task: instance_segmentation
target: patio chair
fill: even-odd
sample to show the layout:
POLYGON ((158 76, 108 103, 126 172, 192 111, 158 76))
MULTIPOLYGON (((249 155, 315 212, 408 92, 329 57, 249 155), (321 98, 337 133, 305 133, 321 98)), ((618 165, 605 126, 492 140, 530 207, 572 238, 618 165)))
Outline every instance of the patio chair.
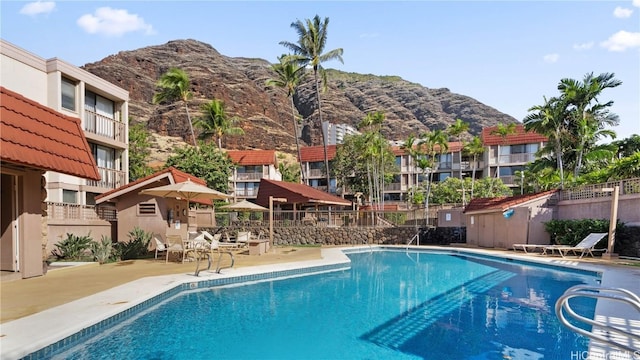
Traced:
POLYGON ((220 251, 220 249, 231 249, 238 248, 239 245, 230 241, 230 240, 227 234, 227 241, 225 242, 219 241, 223 238, 221 233, 212 234, 204 230, 200 232, 204 235, 204 236, 210 243, 212 250, 220 251))
POLYGON ((587 236, 579 243, 574 246, 564 245, 551 245, 543 247, 543 254, 547 255, 549 250, 552 256, 555 250, 564 258, 569 252, 573 252, 574 255, 578 255, 578 252, 580 252, 580 259, 586 254, 594 256, 593 251, 599 251, 606 252, 607 248, 596 249, 595 246, 609 233, 592 233, 587 236))
POLYGON ((516 251, 522 249, 525 253, 529 253, 529 251, 533 251, 532 252, 537 250, 544 251, 544 248, 549 246, 551 245, 527 244, 513 244, 513 249, 516 251))
POLYGON ((169 253, 179 253, 181 257, 181 262, 184 263, 187 253, 194 249, 189 249, 186 242, 182 238, 180 235, 167 235, 167 255, 166 262, 168 262, 169 253))
POLYGON ((236 239, 236 243, 238 243, 241 247, 245 247, 249 245, 248 244, 251 238, 251 233, 247 231, 239 231, 237 234, 236 239))

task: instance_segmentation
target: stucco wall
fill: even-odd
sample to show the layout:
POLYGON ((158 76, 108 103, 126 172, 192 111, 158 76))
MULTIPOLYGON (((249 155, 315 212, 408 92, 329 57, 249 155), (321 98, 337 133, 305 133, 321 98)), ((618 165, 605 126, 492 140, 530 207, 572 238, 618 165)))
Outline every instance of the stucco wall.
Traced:
POLYGON ((110 222, 101 220, 58 220, 50 219, 48 222, 48 240, 46 248, 46 254, 50 255, 58 242, 67 238, 67 234, 72 234, 78 236, 90 236, 95 241, 100 241, 103 235, 110 238, 112 237, 112 226, 110 222))
MULTIPOLYGON (((604 197, 602 198, 595 198, 580 200, 567 200, 559 201, 557 206, 558 212, 557 219, 563 220, 578 219, 610 219, 611 213, 611 197, 604 197)), ((620 195, 618 203, 618 219, 625 223, 640 223, 640 194, 620 195)))

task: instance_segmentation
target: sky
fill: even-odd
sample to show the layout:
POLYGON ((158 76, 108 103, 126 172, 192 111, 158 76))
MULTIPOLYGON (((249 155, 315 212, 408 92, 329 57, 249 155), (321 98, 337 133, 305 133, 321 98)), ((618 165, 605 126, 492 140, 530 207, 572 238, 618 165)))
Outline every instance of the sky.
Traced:
POLYGON ((221 54, 232 57, 260 58, 276 63, 278 56, 287 52, 280 41, 297 42, 297 34, 290 25, 297 20, 311 19, 316 15, 329 18, 328 35, 325 51, 342 48, 344 62, 333 61, 324 63, 323 67, 364 74, 394 75, 429 88, 447 88, 452 92, 468 96, 522 121, 532 106, 544 104, 544 97, 558 96, 557 84, 564 78, 582 80, 586 74, 614 73, 623 85, 603 91, 600 102, 614 101, 611 111, 620 117, 620 125, 613 128, 619 139, 640 133, 640 0, 612 1, 343 1, 43 1, 34 2, 1 0, 0 5, 0 38, 46 59, 57 57, 77 66, 98 61, 117 52, 164 44, 170 40, 193 39, 212 45, 221 54))

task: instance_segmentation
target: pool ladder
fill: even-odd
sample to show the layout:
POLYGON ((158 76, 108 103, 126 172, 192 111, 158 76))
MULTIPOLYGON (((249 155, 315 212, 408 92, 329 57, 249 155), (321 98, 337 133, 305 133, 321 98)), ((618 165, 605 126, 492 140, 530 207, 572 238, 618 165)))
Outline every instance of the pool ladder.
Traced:
POLYGON ((640 350, 634 346, 634 340, 640 342, 640 334, 634 333, 630 330, 621 329, 578 314, 572 309, 569 303, 569 299, 573 298, 582 297, 611 300, 626 303, 634 308, 640 313, 640 297, 628 290, 619 288, 611 288, 582 285, 578 285, 567 289, 563 295, 558 299, 555 305, 555 313, 562 324, 573 331, 594 340, 632 352, 640 350), (591 331, 580 328, 570 323, 565 316, 565 312, 575 320, 592 326, 591 331), (626 343, 616 340, 614 337, 627 339, 626 343), (593 331, 597 329, 599 333, 593 331))
POLYGON ((407 244, 407 249, 414 241, 414 240, 416 241, 416 245, 420 246, 419 242, 419 238, 420 234, 418 231, 410 240, 407 244))
MULTIPOLYGON (((216 269, 216 273, 218 273, 219 274, 222 269, 230 268, 234 267, 235 259, 232 252, 226 251, 222 251, 219 253, 218 260, 216 269), (229 255, 231 259, 231 263, 229 266, 221 267, 220 265, 223 254, 227 254, 229 255)), ((196 268, 194 276, 199 276, 200 271, 205 270, 210 270, 211 268, 212 262, 211 255, 210 253, 206 253, 203 255, 207 255, 208 265, 206 269, 200 269, 199 264, 200 266, 200 258, 198 255, 197 260, 196 268)))

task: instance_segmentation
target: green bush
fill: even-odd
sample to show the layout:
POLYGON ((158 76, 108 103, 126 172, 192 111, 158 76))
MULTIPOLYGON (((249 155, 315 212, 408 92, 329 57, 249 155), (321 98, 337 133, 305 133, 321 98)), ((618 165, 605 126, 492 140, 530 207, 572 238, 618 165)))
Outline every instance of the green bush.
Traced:
POLYGON ((154 234, 146 232, 138 227, 136 227, 128 233, 129 238, 129 242, 121 242, 116 244, 116 256, 123 260, 135 259, 147 256, 148 254, 148 246, 154 234))
POLYGON ((67 238, 55 244, 56 249, 51 252, 58 260, 75 261, 87 260, 87 250, 91 248, 92 239, 89 234, 84 236, 78 236, 73 234, 67 233, 67 238))
POLYGON ((113 259, 114 250, 111 238, 103 235, 100 242, 91 242, 91 252, 95 261, 99 262, 99 264, 103 264, 113 259))
MULTIPOLYGON (((599 219, 580 219, 576 220, 554 220, 544 223, 545 229, 550 235, 553 244, 574 246, 591 233, 608 233, 609 229, 609 220, 599 219)), ((617 227, 618 231, 617 232, 623 229, 623 224, 618 222, 617 227)))

